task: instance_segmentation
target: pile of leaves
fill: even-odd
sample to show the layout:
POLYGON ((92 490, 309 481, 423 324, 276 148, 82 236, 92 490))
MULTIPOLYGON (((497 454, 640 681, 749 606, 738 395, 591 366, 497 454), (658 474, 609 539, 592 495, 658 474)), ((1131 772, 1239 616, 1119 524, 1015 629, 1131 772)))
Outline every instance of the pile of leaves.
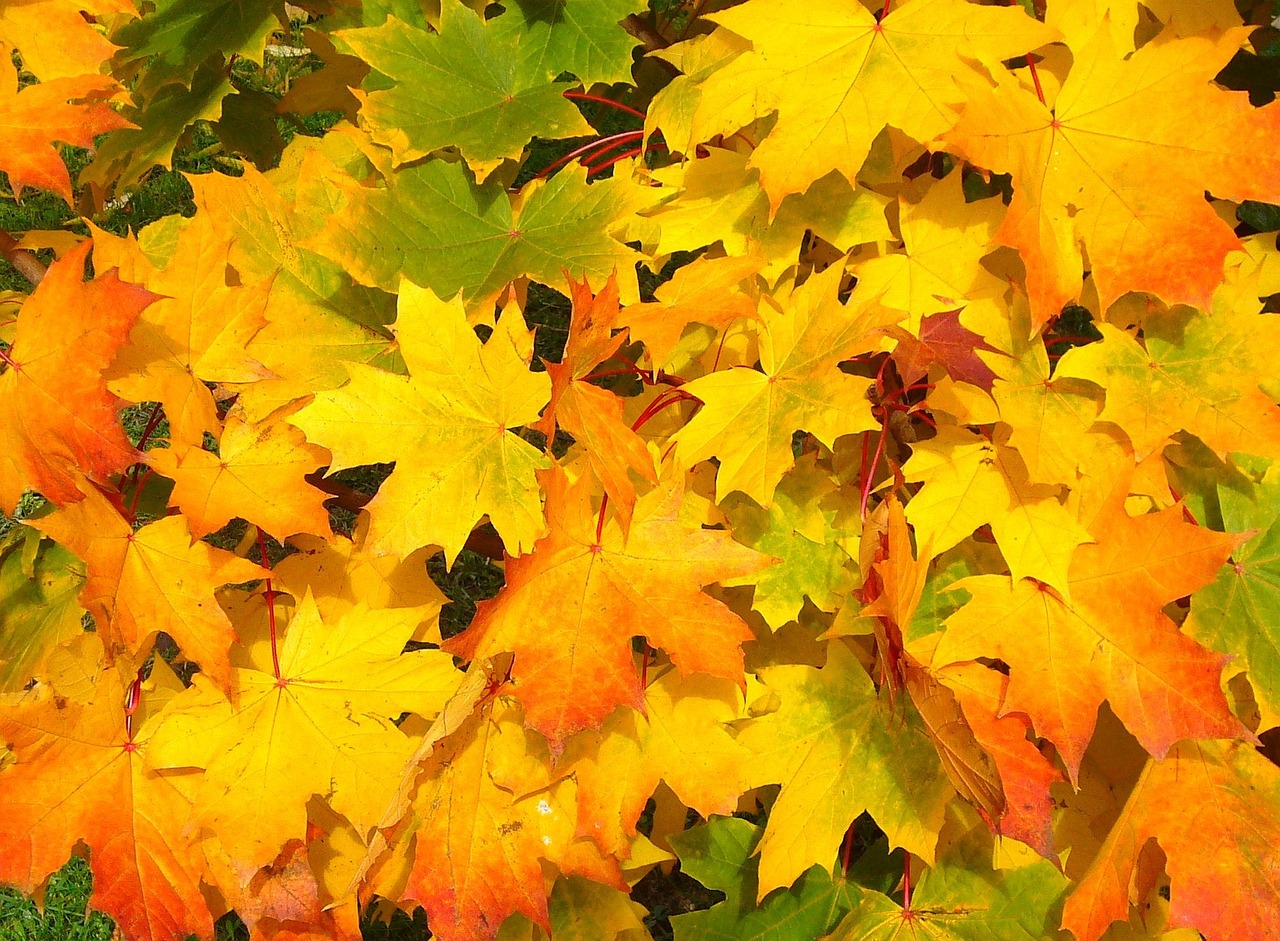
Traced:
POLYGON ((640 880, 675 866, 724 900, 670 920, 676 938, 888 938, 1265 939, 1280 925, 1280 772, 1265 750, 1280 722, 1280 322, 1265 306, 1280 290, 1280 255, 1265 203, 1280 203, 1280 104, 1227 86, 1231 74, 1264 75, 1270 3, 1060 0, 1010 7, 953 0, 688 0, 648 12, 638 0, 307 0, 295 8, 260 0, 25 0, 0 5, 0 163, 15 198, 50 192, 84 214, 71 229, 6 234, 0 249, 39 286, 0 298, 0 510, 13 519, 0 548, 0 882, 37 895, 72 852, 89 856, 98 908, 130 939, 211 938, 215 919, 234 910, 255 938, 358 938, 361 911, 423 910, 442 941, 649 937, 640 880), (198 136, 225 172, 189 176, 194 210, 119 235, 97 226, 198 136), (500 559, 506 583, 461 632, 440 632, 443 595, 427 571, 455 568, 464 550, 500 559), (274 95, 241 79, 292 57, 304 63, 274 95), (566 296, 567 324, 532 317, 533 298, 566 296), (96 150, 74 186, 58 144, 96 150))

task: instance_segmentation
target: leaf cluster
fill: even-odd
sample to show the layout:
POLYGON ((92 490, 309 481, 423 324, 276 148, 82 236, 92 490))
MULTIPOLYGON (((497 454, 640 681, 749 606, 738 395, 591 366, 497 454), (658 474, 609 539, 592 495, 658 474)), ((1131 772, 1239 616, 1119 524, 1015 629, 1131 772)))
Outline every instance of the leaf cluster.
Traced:
POLYGON ((1280 275, 1280 124, 1268 3, 1059 0, 1007 7, 956 0, 672 0, 461 0, 282 4, 260 0, 29 0, 0 8, 0 168, 7 180, 0 248, 11 269, 0 315, 0 883, 40 901, 69 854, 89 858, 93 907, 139 941, 209 938, 232 912, 252 939, 357 938, 369 918, 418 917, 442 941, 651 938, 666 915, 675 938, 893 938, 1266 939, 1280 922, 1280 462, 1280 275), (684 912, 654 890, 674 868, 724 899, 684 912))

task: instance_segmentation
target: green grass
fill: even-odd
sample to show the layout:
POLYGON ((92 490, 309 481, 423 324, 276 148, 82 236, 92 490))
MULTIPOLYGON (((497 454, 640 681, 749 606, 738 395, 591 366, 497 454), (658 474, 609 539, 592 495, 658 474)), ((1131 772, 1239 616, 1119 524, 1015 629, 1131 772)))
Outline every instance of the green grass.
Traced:
POLYGON ((0 889, 0 941, 107 941, 113 937, 114 923, 101 913, 85 913, 93 879, 88 865, 83 859, 73 857, 64 867, 52 876, 46 896, 43 915, 39 912, 33 902, 10 889, 0 889))

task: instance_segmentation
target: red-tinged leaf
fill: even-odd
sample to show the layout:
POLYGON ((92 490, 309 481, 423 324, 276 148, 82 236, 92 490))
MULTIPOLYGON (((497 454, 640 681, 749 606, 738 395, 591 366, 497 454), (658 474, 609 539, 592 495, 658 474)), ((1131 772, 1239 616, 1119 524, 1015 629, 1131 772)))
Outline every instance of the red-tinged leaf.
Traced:
POLYGON ((698 671, 743 682, 741 644, 754 636, 738 615, 700 590, 711 583, 758 572, 772 563, 768 557, 735 543, 727 533, 690 528, 677 517, 683 489, 676 478, 640 500, 627 537, 612 519, 597 536, 588 476, 571 485, 565 473, 555 466, 545 480, 550 531, 529 554, 507 561, 507 585, 495 599, 481 604, 470 628, 444 648, 468 660, 514 651, 513 694, 525 707, 528 724, 546 736, 557 756, 572 733, 597 726, 620 704, 642 709, 643 693, 632 658, 631 638, 639 634, 667 652, 684 676, 698 671))
POLYGON ((21 196, 25 187, 50 190, 60 196, 69 205, 73 204, 72 184, 67 168, 54 144, 59 142, 78 147, 93 148, 95 136, 134 125, 113 110, 107 102, 123 94, 120 85, 111 78, 88 74, 51 80, 17 90, 18 73, 10 58, 10 51, 0 44, 0 137, 5 143, 0 152, 0 170, 7 173, 15 196, 21 196))
POLYGON ((133 463, 137 455, 116 418, 120 401, 109 392, 101 375, 127 338, 141 311, 156 298, 139 286, 122 283, 111 271, 84 282, 84 265, 92 243, 85 242, 54 263, 19 313, 16 337, 0 363, 7 367, 0 375, 0 509, 11 514, 25 489, 35 489, 54 503, 73 503, 82 498, 77 482, 81 474, 99 483, 133 463))
MULTIPOLYGON (((95 875, 90 905, 114 918, 126 937, 143 941, 183 941, 191 934, 211 938, 214 924, 199 888, 203 861, 185 828, 192 806, 176 780, 145 771, 144 760, 152 728, 145 703, 152 693, 142 691, 143 709, 133 717, 135 735, 126 730, 125 687, 115 670, 106 670, 91 702, 81 705, 42 685, 0 711, 0 740, 10 749, 10 761, 0 775, 0 881, 31 894, 64 862, 80 839, 88 846, 95 875)), ((160 660, 156 675, 167 674, 172 686, 178 682, 160 660)))
POLYGON ((1155 840, 1166 857, 1165 867, 1171 880, 1168 928, 1195 928, 1211 941, 1270 938, 1280 918, 1280 770, 1245 742, 1182 742, 1163 759, 1149 761, 1096 858, 1066 903, 1062 924, 1081 941, 1096 941, 1113 921, 1127 918, 1130 902, 1130 883, 1150 840, 1155 840))
POLYGON ((658 481, 653 461, 642 439, 623 420, 623 401, 613 393, 585 381, 595 368, 615 355, 626 339, 625 331, 612 335, 619 309, 616 277, 611 276, 599 294, 593 295, 587 282, 570 281, 574 313, 562 362, 545 364, 552 382, 551 399, 536 427, 551 439, 559 426, 585 448, 590 466, 602 484, 620 518, 624 532, 629 528, 637 491, 630 477, 631 472, 652 484, 658 481))
POLYGON ((932 314, 922 319, 918 338, 897 328, 889 332, 900 339, 893 355, 895 365, 904 384, 909 386, 927 375, 930 366, 935 363, 942 365, 953 379, 991 391, 996 375, 978 355, 978 351, 1000 352, 985 342, 982 336, 960 324, 960 310, 932 314))

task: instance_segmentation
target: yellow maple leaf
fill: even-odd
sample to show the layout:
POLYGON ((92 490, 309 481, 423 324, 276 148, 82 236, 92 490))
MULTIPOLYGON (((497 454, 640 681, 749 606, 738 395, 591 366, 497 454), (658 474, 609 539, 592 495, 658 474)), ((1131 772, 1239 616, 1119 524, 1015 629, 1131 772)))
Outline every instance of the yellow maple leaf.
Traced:
POLYGON ((805 192, 812 183, 836 169, 851 183, 869 153, 874 138, 889 125, 922 142, 928 142, 950 128, 956 120, 950 107, 964 100, 953 79, 957 73, 975 73, 975 58, 1009 59, 1057 39, 1058 33, 1016 8, 983 7, 958 0, 909 0, 894 5, 880 22, 863 4, 824 0, 756 0, 707 17, 752 43, 752 48, 710 75, 700 86, 701 94, 691 125, 696 142, 733 132, 774 111, 778 120, 753 153, 750 165, 760 168, 762 184, 774 210, 788 194, 805 192))
POLYGON ((151 258, 134 238, 122 238, 93 227, 95 265, 118 268, 123 279, 145 285, 159 296, 144 312, 106 374, 110 391, 132 402, 158 401, 163 405, 172 443, 202 447, 204 433, 217 434, 220 428, 214 400, 205 383, 249 383, 272 375, 245 350, 263 325, 271 281, 228 287, 228 246, 205 225, 189 225, 181 228, 163 263, 151 258))
POLYGON ((288 840, 306 834, 306 801, 319 794, 365 836, 385 807, 415 743, 390 721, 406 709, 429 718, 439 711, 463 678, 448 656, 435 649, 401 653, 419 618, 412 608, 369 611, 360 604, 332 623, 324 624, 309 592, 300 603, 279 650, 279 676, 253 669, 236 669, 232 676, 237 701, 235 706, 201 677, 173 703, 155 737, 147 760, 152 768, 204 768, 197 799, 202 824, 215 833, 234 860, 253 868, 269 864, 288 840))
POLYGON ((993 442, 966 430, 943 426, 936 437, 913 445, 913 455, 902 469, 907 481, 924 483, 914 498, 907 504, 906 515, 921 542, 935 555, 948 550, 985 523, 989 524, 1015 580, 1030 577, 1053 586, 1065 596, 1068 591, 1068 569, 1077 546, 1091 539, 1059 500, 1057 487, 1030 483, 1021 457, 998 440, 993 442))
POLYGON ((548 375, 529 371, 533 338, 514 309, 502 317, 487 344, 482 344, 468 323, 460 300, 443 302, 430 291, 406 281, 401 285, 396 332, 410 377, 403 377, 358 364, 348 365, 351 381, 336 391, 322 393, 288 420, 334 454, 333 471, 378 461, 397 460, 397 467, 368 507, 372 520, 368 537, 376 552, 405 555, 429 543, 442 546, 451 565, 480 516, 487 514, 513 555, 527 550, 545 529, 536 470, 549 466, 549 460, 512 430, 535 421, 551 395, 548 375))
POLYGON ((681 388, 705 403, 696 416, 675 436, 678 462, 686 468, 715 455, 721 461, 716 484, 716 501, 739 489, 764 507, 769 506, 778 481, 795 464, 790 441, 797 430, 809 431, 830 448, 837 437, 878 427, 865 394, 871 381, 845 374, 837 367, 840 361, 875 346, 874 328, 896 320, 898 315, 872 304, 859 309, 841 304, 836 295, 844 269, 836 264, 777 301, 780 308, 760 307, 765 330, 760 340, 760 369, 737 367, 712 373, 681 388))

